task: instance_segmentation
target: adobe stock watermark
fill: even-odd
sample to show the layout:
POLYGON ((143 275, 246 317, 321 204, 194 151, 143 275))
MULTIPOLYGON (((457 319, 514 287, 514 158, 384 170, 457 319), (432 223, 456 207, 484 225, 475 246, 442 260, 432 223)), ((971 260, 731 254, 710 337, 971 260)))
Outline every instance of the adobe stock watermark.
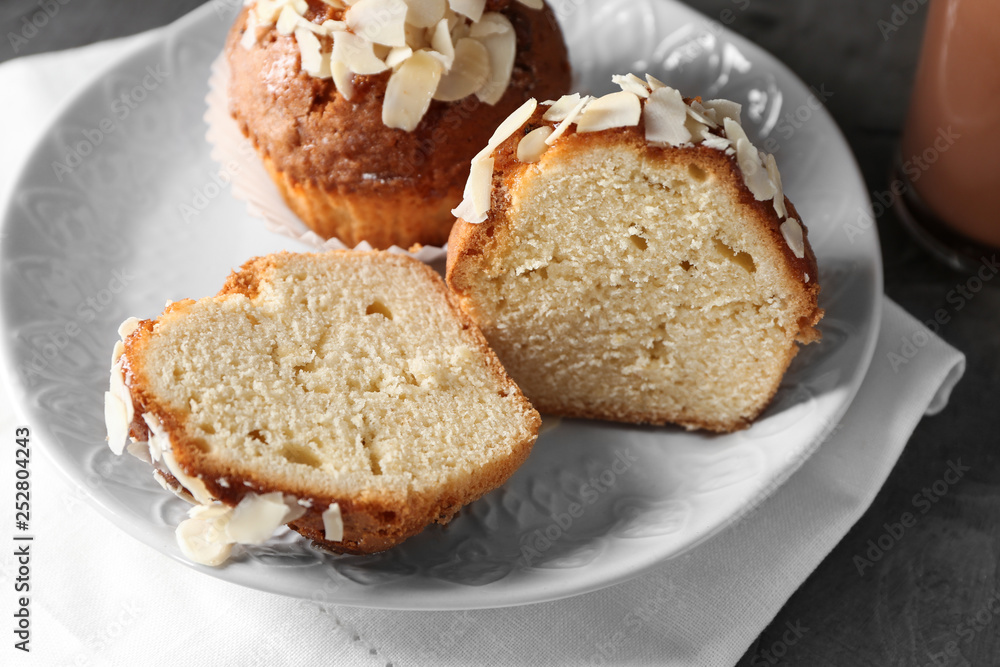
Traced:
POLYGON ((642 629, 662 617, 664 611, 677 601, 674 588, 669 583, 667 587, 659 588, 654 595, 646 597, 641 604, 623 616, 619 622, 596 643, 594 651, 585 664, 594 665, 612 665, 620 663, 621 659, 620 653, 623 645, 642 629))
POLYGON ((146 66, 146 75, 134 86, 113 100, 110 107, 111 115, 104 117, 93 127, 81 130, 82 138, 73 143, 61 161, 56 160, 52 162, 52 168, 59 182, 81 165, 108 136, 115 132, 139 105, 168 78, 169 74, 161 65, 146 66))
POLYGON ((254 150, 249 141, 241 141, 238 145, 239 158, 230 159, 219 169, 211 174, 208 180, 201 185, 194 188, 190 200, 178 204, 178 212, 183 222, 188 223, 205 211, 216 198, 232 184, 233 180, 239 173, 247 161, 255 159, 254 150))
POLYGON ((558 512, 551 515, 552 521, 548 526, 531 531, 521 537, 520 561, 527 567, 560 540, 570 529, 576 520, 583 516, 587 507, 592 505, 617 484, 621 476, 629 472, 638 459, 628 448, 618 450, 612 463, 596 477, 592 477, 582 484, 578 492, 581 502, 571 501, 564 512, 558 512))
POLYGON ((801 621, 792 622, 788 621, 785 625, 785 630, 780 637, 771 643, 768 647, 758 650, 751 659, 750 663, 751 667, 764 667, 777 664, 788 652, 789 648, 796 644, 810 631, 809 627, 804 627, 801 621))
MULTIPOLYGON (((902 196, 910 185, 901 177, 893 180, 887 189, 871 193, 872 209, 871 213, 863 206, 858 208, 856 221, 845 224, 844 231, 851 243, 874 227, 876 221, 893 205, 897 198, 902 196)), ((901 163, 900 170, 912 184, 917 182, 928 169, 939 160, 941 155, 949 150, 962 136, 953 130, 952 125, 945 128, 939 128, 933 143, 918 154, 912 156, 901 163)))
POLYGON ((869 540, 864 554, 855 554, 852 561, 858 572, 859 576, 863 576, 865 571, 878 562, 901 541, 907 530, 915 526, 919 517, 928 513, 964 476, 971 468, 962 464, 960 458, 953 461, 948 461, 948 468, 940 478, 927 487, 923 488, 911 498, 911 505, 918 513, 907 511, 902 513, 897 520, 883 523, 884 532, 876 538, 869 540))
POLYGON ((902 28, 918 11, 920 7, 926 4, 928 0, 904 0, 900 3, 891 5, 891 7, 888 19, 879 19, 876 24, 882 36, 884 41, 888 41, 890 37, 902 28))
POLYGON ((28 16, 22 16, 21 25, 17 32, 9 31, 7 37, 15 54, 32 39, 58 14, 62 6, 68 5, 71 0, 35 0, 39 9, 28 16))
POLYGON ((781 145, 776 135, 780 135, 781 139, 787 140, 792 138, 796 132, 806 125, 814 116, 834 96, 834 92, 826 89, 825 84, 821 84, 818 88, 814 86, 809 87, 810 93, 807 97, 806 101, 793 110, 787 111, 779 117, 772 133, 760 143, 760 147, 764 152, 776 155, 780 151, 781 145))
POLYGON ((922 663, 919 667, 952 667, 957 664, 971 666, 970 662, 962 656, 961 645, 970 643, 981 633, 991 625, 996 617, 1000 612, 1000 590, 995 590, 992 594, 978 609, 975 613, 956 625, 954 633, 959 640, 951 640, 944 644, 940 652, 933 652, 925 651, 928 661, 922 663), (957 657, 965 662, 956 663, 957 657))
MULTIPOLYGON (((918 329, 908 336, 902 337, 900 346, 894 351, 887 353, 887 359, 893 371, 898 373, 900 369, 910 363, 932 339, 930 334, 937 334, 943 326, 952 320, 952 314, 948 309, 938 308, 933 317, 923 321, 923 328, 918 329)), ((971 276, 963 283, 956 284, 946 295, 946 302, 952 306, 952 312, 961 311, 1000 271, 1000 264, 995 254, 989 258, 981 256, 981 263, 977 273, 971 276)))

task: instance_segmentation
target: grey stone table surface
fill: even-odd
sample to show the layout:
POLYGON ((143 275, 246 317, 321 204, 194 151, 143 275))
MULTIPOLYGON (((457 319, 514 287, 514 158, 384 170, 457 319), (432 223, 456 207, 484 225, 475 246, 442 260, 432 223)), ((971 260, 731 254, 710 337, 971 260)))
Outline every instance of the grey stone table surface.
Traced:
MULTIPOLYGON (((788 602, 741 661, 740 665, 907 666, 1000 665, 1000 623, 991 604, 997 594, 1000 545, 1000 479, 996 451, 1000 436, 1000 281, 986 281, 981 291, 958 306, 949 297, 971 277, 942 267, 910 239, 890 210, 877 217, 888 295, 922 322, 944 308, 951 317, 938 333, 968 356, 968 370, 944 413, 922 420, 898 464, 870 509, 788 602), (855 561, 908 511, 919 517, 889 549, 861 573, 855 561), (929 490, 958 460, 970 469, 940 498, 929 490)), ((690 5, 770 50, 810 85, 831 92, 827 104, 855 152, 874 201, 888 192, 888 172, 904 116, 922 36, 927 0, 687 0, 690 5)), ((118 37, 168 23, 199 5, 198 0, 147 0, 140 2, 52 0, 59 12, 33 39, 15 44, 5 37, 0 47, 0 60, 118 37)), ((0 34, 5 36, 38 10, 40 0, 0 0, 0 34)), ((1000 52, 993 51, 984 66, 1000 66, 1000 52)))

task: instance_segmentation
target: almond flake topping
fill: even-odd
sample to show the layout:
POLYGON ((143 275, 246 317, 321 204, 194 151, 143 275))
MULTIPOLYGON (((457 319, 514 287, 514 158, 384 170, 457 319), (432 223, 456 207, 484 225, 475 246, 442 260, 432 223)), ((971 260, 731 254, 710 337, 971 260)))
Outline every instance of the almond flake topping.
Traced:
POLYGON ((613 128, 639 125, 642 109, 639 97, 633 93, 623 91, 616 93, 612 93, 593 100, 580 115, 577 121, 577 131, 581 133, 594 132, 613 128))
POLYGON ((556 101, 547 101, 542 104, 550 107, 544 114, 542 118, 546 121, 559 122, 564 120, 569 114, 579 103, 581 99, 581 95, 577 93, 570 95, 565 95, 556 101))
POLYGON ((539 161, 549 146, 544 141, 552 134, 553 130, 550 126, 542 126, 525 135, 518 144, 517 157, 520 162, 527 163, 535 163, 539 161))
MULTIPOLYGON (((247 0, 245 4, 251 7, 241 40, 243 48, 253 49, 267 30, 273 29, 280 35, 294 37, 300 49, 302 70, 312 76, 332 80, 338 92, 350 101, 355 96, 354 75, 372 75, 391 70, 395 90, 421 91, 419 95, 387 95, 385 104, 401 106, 383 110, 383 118, 393 118, 394 128, 416 127, 421 118, 412 118, 416 110, 422 109, 421 119, 427 108, 423 103, 427 82, 437 80, 429 99, 451 102, 473 95, 486 104, 494 105, 503 97, 509 85, 517 52, 516 33, 508 18, 497 12, 486 12, 486 0, 322 0, 325 4, 344 11, 342 20, 326 20, 319 24, 305 18, 310 6, 305 0, 247 0), (426 62, 428 56, 439 61, 441 71, 437 74, 426 62), (412 75, 421 78, 409 84, 400 80, 412 75)), ((518 0, 523 6, 538 10, 544 9, 543 0, 518 0)))
POLYGON ((615 84, 619 85, 624 92, 630 92, 644 99, 649 97, 650 91, 646 83, 633 74, 630 73, 626 75, 613 75, 612 80, 615 84))
POLYGON ((649 143, 662 145, 677 146, 690 142, 692 138, 691 133, 685 126, 687 115, 686 106, 679 92, 669 86, 653 90, 645 106, 645 124, 646 138, 649 143))
POLYGON ((804 258, 805 254, 805 249, 803 231, 801 226, 795 218, 789 218, 781 224, 780 229, 787 244, 797 258, 804 258))

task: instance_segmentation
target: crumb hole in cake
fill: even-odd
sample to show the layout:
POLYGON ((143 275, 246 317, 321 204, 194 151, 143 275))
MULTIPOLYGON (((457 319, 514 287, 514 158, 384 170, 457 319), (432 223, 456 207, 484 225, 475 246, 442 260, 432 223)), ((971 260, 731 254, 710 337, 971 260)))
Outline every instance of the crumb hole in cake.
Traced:
POLYGON ((260 430, 255 429, 247 434, 247 438, 255 440, 264 444, 268 444, 266 438, 260 430))
POLYGON ((697 182, 703 182, 707 180, 709 176, 708 172, 707 172, 699 166, 695 164, 688 165, 689 174, 692 179, 697 182))
POLYGON ((293 372, 297 374, 304 373, 308 373, 315 372, 317 369, 315 361, 311 361, 306 363, 293 366, 293 372))
POLYGON ((213 424, 204 424, 199 428, 202 432, 208 435, 216 435, 216 430, 213 424))
POLYGON ((693 265, 689 262, 687 260, 683 260, 680 264, 681 268, 685 271, 690 271, 693 267, 693 265))
POLYGON ((190 442, 198 450, 203 453, 209 453, 212 449, 211 445, 205 440, 201 438, 193 438, 190 442))
POLYGON ((395 522, 396 518, 396 513, 393 511, 384 511, 379 513, 379 518, 381 522, 386 523, 391 523, 395 522))
POLYGON ((291 463, 307 466, 311 468, 321 468, 322 462, 310 448, 306 446, 289 443, 283 446, 280 455, 291 463))
POLYGON ((541 267, 527 272, 528 275, 537 275, 541 279, 545 280, 548 279, 548 273, 546 265, 541 267))
POLYGON ((485 233, 487 237, 492 238, 494 235, 494 228, 490 227, 486 229, 485 233))
POLYGON ((251 311, 246 314, 247 319, 252 326, 257 326, 260 324, 259 320, 251 311))
POLYGON ((373 475, 381 475, 382 471, 378 454, 370 447, 371 442, 369 436, 363 436, 361 441, 363 447, 367 453, 368 456, 370 469, 373 475))
POLYGON ((641 251, 645 251, 648 247, 647 241, 641 236, 635 234, 631 234, 629 238, 632 245, 637 249, 641 251))
POLYGON ((728 245, 718 239, 714 239, 716 249, 728 260, 738 265, 749 273, 753 273, 757 270, 755 264, 750 254, 743 252, 737 252, 728 245))
POLYGON ((370 315, 377 314, 382 316, 389 320, 393 319, 392 311, 380 300, 375 300, 366 308, 366 315, 370 315))

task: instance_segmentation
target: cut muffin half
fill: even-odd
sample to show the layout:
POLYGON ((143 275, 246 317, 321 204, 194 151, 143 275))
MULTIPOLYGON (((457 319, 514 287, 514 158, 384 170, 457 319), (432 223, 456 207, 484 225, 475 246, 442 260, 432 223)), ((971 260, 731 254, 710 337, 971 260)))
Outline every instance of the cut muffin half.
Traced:
POLYGON ((434 522, 446 523, 459 508, 503 483, 528 456, 541 420, 506 373, 472 321, 462 313, 438 276, 427 266, 403 256, 380 253, 335 252, 315 255, 278 254, 251 260, 231 276, 218 296, 172 303, 157 320, 129 320, 120 332, 106 405, 110 446, 120 454, 128 432, 133 437, 129 449, 152 463, 159 481, 198 505, 177 532, 183 552, 198 562, 217 565, 226 559, 233 543, 260 543, 283 523, 335 552, 370 553, 390 548, 434 522))
POLYGON ((757 152, 739 125, 739 105, 723 100, 688 100, 656 79, 615 77, 624 90, 595 100, 577 95, 540 105, 528 104, 505 123, 473 164, 465 198, 449 243, 448 282, 468 314, 477 322, 512 377, 539 411, 562 415, 729 431, 747 427, 768 405, 800 344, 818 340, 817 266, 797 211, 784 196, 773 158, 757 152))

